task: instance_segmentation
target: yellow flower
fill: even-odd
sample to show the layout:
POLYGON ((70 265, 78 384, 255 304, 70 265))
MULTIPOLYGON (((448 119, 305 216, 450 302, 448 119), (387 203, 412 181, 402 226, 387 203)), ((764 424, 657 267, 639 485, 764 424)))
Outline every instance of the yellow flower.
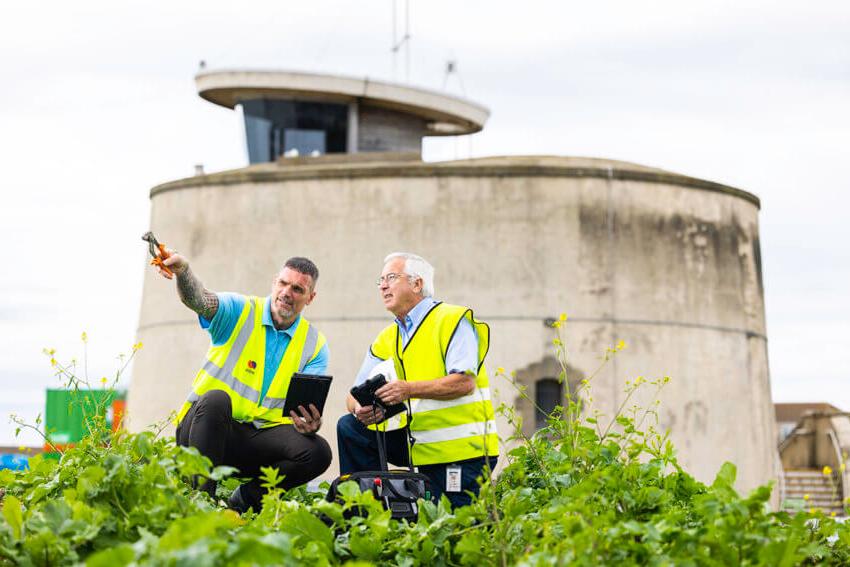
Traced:
POLYGON ((834 511, 830 513, 830 517, 836 517, 836 511, 835 513, 834 511))
POLYGON ((137 342, 139 343, 134 344, 132 348, 132 349, 134 352, 139 350, 143 347, 143 343, 141 342, 137 342))
POLYGON ((561 322, 560 321, 556 321, 552 323, 552 327, 555 328, 560 328, 561 324, 561 322))
POLYGON ((846 463, 844 463, 842 462, 839 468, 842 473, 846 470, 846 463))
POLYGON ((626 344, 623 340, 619 340, 616 346, 616 349, 619 350, 623 350, 628 347, 627 346, 626 344))
POLYGON ((804 494, 803 496, 803 500, 806 501, 808 501, 810 499, 810 495, 808 494, 804 494))
POLYGON ((567 320, 567 314, 565 313, 561 313, 559 319, 560 322, 566 322, 567 320))
POLYGON ((815 508, 810 508, 809 513, 812 515, 814 515, 816 512, 815 508))
POLYGON ((824 466, 822 472, 824 476, 829 476, 831 475, 833 471, 832 471, 831 467, 827 466, 824 466))
POLYGON ((26 452, 26 447, 22 445, 18 447, 19 452, 23 453, 26 452))
POLYGON ((554 346, 560 346, 562 345, 562 341, 560 339, 556 338, 552 341, 554 346))
POLYGON ((104 386, 107 382, 107 378, 106 377, 102 377, 101 380, 101 382, 104 386))
POLYGON ((505 369, 502 367, 498 367, 497 369, 497 373, 499 374, 503 374, 505 373, 505 369))
POLYGON ((81 340, 85 343, 87 342, 87 334, 86 332, 82 332, 81 336, 81 340))

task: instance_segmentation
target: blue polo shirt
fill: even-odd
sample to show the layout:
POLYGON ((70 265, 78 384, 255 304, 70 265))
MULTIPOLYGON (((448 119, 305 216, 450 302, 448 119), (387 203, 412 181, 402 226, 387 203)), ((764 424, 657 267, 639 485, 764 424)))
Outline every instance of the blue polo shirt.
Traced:
MULTIPOLYGON (((270 297, 266 297, 261 320, 266 332, 264 373, 260 401, 264 398, 278 369, 283 356, 300 321, 300 315, 289 328, 281 330, 275 328, 271 314, 270 297)), ((228 292, 217 293, 220 306, 211 321, 199 315, 199 320, 201 327, 207 330, 214 345, 219 346, 226 343, 233 331, 249 297, 240 294, 228 292)), ((320 350, 316 358, 307 364, 302 372, 306 374, 319 375, 326 373, 329 357, 327 343, 320 350)))

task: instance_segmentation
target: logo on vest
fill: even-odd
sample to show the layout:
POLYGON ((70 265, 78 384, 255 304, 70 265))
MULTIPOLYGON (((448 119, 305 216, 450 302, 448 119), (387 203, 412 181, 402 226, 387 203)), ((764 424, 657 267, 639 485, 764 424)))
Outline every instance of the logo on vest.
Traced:
POLYGON ((253 374, 255 369, 256 369, 256 362, 252 360, 249 360, 247 364, 247 372, 253 374))

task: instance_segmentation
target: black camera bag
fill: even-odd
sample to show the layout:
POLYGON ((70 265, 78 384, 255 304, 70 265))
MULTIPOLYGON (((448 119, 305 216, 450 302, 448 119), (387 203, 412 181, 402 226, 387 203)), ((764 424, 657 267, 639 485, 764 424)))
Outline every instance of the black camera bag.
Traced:
POLYGON ((406 470, 362 471, 340 476, 332 482, 326 497, 328 501, 341 501, 338 490, 340 484, 351 480, 357 484, 361 492, 371 491, 376 499, 382 502, 385 509, 390 511, 393 519, 404 519, 410 522, 415 522, 418 517, 418 499, 431 500, 430 480, 423 474, 406 470))
MULTIPOLYGON (((404 519, 411 523, 418 520, 418 499, 433 500, 429 478, 421 473, 415 472, 411 457, 409 470, 388 470, 385 444, 386 431, 376 432, 381 471, 360 471, 338 477, 331 484, 326 497, 329 502, 342 501, 338 489, 340 484, 349 481, 356 482, 361 492, 371 491, 377 500, 381 501, 385 509, 390 511, 393 519, 404 519)), ((410 445, 408 445, 410 455, 412 453, 410 445)), ((351 515, 357 514, 356 509, 351 515)))

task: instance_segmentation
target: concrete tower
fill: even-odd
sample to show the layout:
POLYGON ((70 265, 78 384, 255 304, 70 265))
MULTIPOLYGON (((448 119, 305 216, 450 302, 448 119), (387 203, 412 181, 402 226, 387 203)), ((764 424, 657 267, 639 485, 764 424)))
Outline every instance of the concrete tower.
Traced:
MULTIPOLYGON (((684 466, 703 481, 712 478, 723 461, 732 460, 739 467, 739 487, 745 490, 775 477, 778 472, 768 373, 756 196, 738 189, 641 165, 602 159, 542 156, 496 157, 434 163, 420 161, 422 136, 471 133, 482 129, 489 111, 472 102, 425 90, 361 79, 298 73, 233 71, 202 73, 195 79, 202 98, 229 108, 242 106, 250 166, 171 182, 152 188, 151 229, 187 257, 208 289, 266 295, 281 263, 291 255, 313 258, 321 272, 316 299, 304 314, 328 336, 334 381, 322 433, 335 448, 335 421, 344 410, 344 398, 372 338, 390 321, 373 286, 386 253, 402 250, 420 253, 436 266, 436 298, 473 307, 478 317, 492 325, 488 367, 514 370, 540 405, 552 408, 563 393, 553 352, 551 321, 564 311, 571 316, 566 328, 573 379, 579 379, 599 366, 599 357, 621 338, 630 346, 603 369, 594 384, 595 405, 610 416, 622 402, 625 379, 669 375, 672 379, 661 395, 660 426, 669 427, 684 466)), ((138 339, 146 344, 135 363, 128 408, 131 427, 138 430, 166 416, 183 402, 209 342, 193 314, 181 305, 172 286, 149 270, 145 278, 138 339)), ((537 416, 508 384, 494 379, 498 398, 519 407, 531 432, 537 416)))

